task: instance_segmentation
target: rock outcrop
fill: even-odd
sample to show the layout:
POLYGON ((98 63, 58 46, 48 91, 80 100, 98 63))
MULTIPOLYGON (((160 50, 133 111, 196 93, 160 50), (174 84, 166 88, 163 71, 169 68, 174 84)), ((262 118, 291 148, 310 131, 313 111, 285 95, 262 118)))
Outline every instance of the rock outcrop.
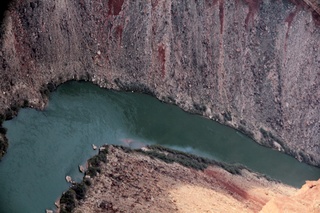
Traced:
POLYGON ((291 212, 305 212, 320 213, 320 179, 317 181, 307 181, 305 185, 303 185, 301 189, 293 195, 289 196, 274 198, 271 200, 264 206, 260 212, 263 213, 274 212, 272 213, 291 212))
POLYGON ((188 111, 198 113, 243 131, 260 143, 290 154, 303 161, 319 166, 320 158, 320 15, 302 1, 294 0, 271 1, 267 0, 244 0, 164 1, 152 0, 148 1, 110 0, 102 1, 76 0, 58 0, 54 1, 32 0, 16 0, 10 5, 5 17, 0 42, 0 108, 1 120, 11 118, 20 106, 29 106, 41 109, 46 105, 48 91, 54 90, 57 85, 69 80, 89 80, 103 87, 149 93, 164 101, 176 104, 188 111))

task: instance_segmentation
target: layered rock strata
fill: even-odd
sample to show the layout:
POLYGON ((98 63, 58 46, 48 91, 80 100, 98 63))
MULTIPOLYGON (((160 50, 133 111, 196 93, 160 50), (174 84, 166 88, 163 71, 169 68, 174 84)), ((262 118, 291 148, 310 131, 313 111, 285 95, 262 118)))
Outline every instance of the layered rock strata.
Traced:
POLYGON ((264 0, 216 0, 192 1, 150 0, 146 1, 112 0, 101 1, 95 0, 57 0, 53 1, 33 0, 17 0, 12 2, 5 14, 1 31, 0 48, 0 108, 1 120, 8 119, 15 115, 19 106, 29 106, 41 109, 46 105, 48 91, 54 90, 57 85, 69 80, 89 80, 103 87, 149 93, 164 101, 176 104, 185 110, 201 114, 244 132, 261 144, 286 152, 303 161, 320 166, 320 28, 320 15, 301 0, 280 0, 276 1, 264 0))

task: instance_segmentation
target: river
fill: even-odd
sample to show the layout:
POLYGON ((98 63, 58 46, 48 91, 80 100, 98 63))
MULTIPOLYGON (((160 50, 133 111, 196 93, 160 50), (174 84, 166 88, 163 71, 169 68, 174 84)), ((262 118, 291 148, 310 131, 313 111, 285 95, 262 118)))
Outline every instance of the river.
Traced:
POLYGON ((43 212, 47 208, 54 208, 53 202, 69 187, 65 180, 65 175, 70 175, 76 180, 81 180, 82 176, 77 167, 98 152, 92 149, 92 143, 98 146, 106 143, 111 144, 125 145, 129 141, 135 141, 130 145, 135 146, 142 144, 157 144, 225 162, 243 164, 249 168, 296 187, 300 187, 306 180, 320 179, 320 169, 300 162, 287 155, 261 146, 242 134, 235 130, 200 116, 187 113, 175 106, 163 103, 152 97, 142 94, 126 92, 119 92, 102 89, 92 83, 80 82, 69 82, 62 85, 50 95, 50 100, 47 107, 43 112, 28 108, 21 109, 17 117, 3 124, 8 130, 9 147, 8 152, 0 164, 0 213, 43 212))

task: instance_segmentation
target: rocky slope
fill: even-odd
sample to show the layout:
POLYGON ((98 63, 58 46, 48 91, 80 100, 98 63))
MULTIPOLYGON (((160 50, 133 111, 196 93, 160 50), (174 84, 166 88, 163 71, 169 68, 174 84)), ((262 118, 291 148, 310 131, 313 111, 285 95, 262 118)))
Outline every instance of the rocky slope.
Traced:
MULTIPOLYGON (((74 212, 78 213, 103 212, 205 212, 259 212, 267 202, 274 198, 293 195, 297 189, 273 181, 269 181, 260 175, 253 173, 241 168, 223 165, 230 171, 223 170, 222 165, 206 163, 205 159, 166 149, 162 150, 157 147, 151 147, 142 151, 130 151, 120 147, 108 146, 104 153, 100 153, 98 158, 104 161, 97 165, 96 160, 89 160, 90 167, 99 165, 99 174, 93 178, 84 178, 86 185, 78 184, 62 196, 60 212, 74 212), (107 152, 106 160, 101 157, 107 152), (76 197, 81 199, 73 199, 76 197)), ((92 176, 92 168, 86 173, 92 176)))
POLYGON ((0 109, 1 119, 7 119, 13 116, 19 106, 27 105, 41 109, 45 106, 48 90, 53 90, 55 86, 68 80, 89 80, 103 87, 146 92, 164 101, 176 104, 188 111, 199 113, 245 132, 260 143, 291 154, 297 158, 315 165, 320 165, 320 46, 320 16, 300 0, 280 0, 276 1, 264 0, 243 0, 165 1, 151 0, 147 1, 111 0, 102 1, 94 0, 57 0, 53 1, 33 0, 14 0, 9 7, 4 20, 0 43, 0 109))
POLYGON ((317 181, 307 181, 298 192, 290 196, 280 197, 276 199, 274 198, 267 203, 263 208, 260 213, 266 213, 271 212, 275 213, 288 212, 306 212, 319 213, 320 211, 320 179, 317 181))

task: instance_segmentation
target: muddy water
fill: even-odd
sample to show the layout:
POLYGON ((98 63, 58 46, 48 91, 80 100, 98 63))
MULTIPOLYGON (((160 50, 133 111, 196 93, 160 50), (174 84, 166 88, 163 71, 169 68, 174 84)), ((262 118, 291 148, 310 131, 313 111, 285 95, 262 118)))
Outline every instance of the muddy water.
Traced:
POLYGON ((4 126, 8 129, 7 135, 10 142, 8 153, 0 164, 0 213, 23 212, 44 212, 44 208, 54 208, 53 203, 62 192, 68 188, 64 176, 69 175, 78 181, 82 177, 78 170, 78 165, 83 163, 91 156, 97 152, 92 149, 91 144, 100 145, 107 143, 111 144, 128 145, 135 148, 141 147, 145 144, 158 144, 222 161, 233 163, 241 163, 254 170, 268 175, 291 185, 299 187, 308 179, 320 179, 320 169, 299 162, 293 158, 273 150, 268 149, 258 145, 248 138, 235 130, 198 116, 189 114, 172 105, 164 104, 153 98, 146 95, 131 93, 108 91, 89 83, 70 82, 63 85, 51 95, 48 107, 43 111, 38 111, 31 109, 22 109, 16 118, 5 122, 4 126))

